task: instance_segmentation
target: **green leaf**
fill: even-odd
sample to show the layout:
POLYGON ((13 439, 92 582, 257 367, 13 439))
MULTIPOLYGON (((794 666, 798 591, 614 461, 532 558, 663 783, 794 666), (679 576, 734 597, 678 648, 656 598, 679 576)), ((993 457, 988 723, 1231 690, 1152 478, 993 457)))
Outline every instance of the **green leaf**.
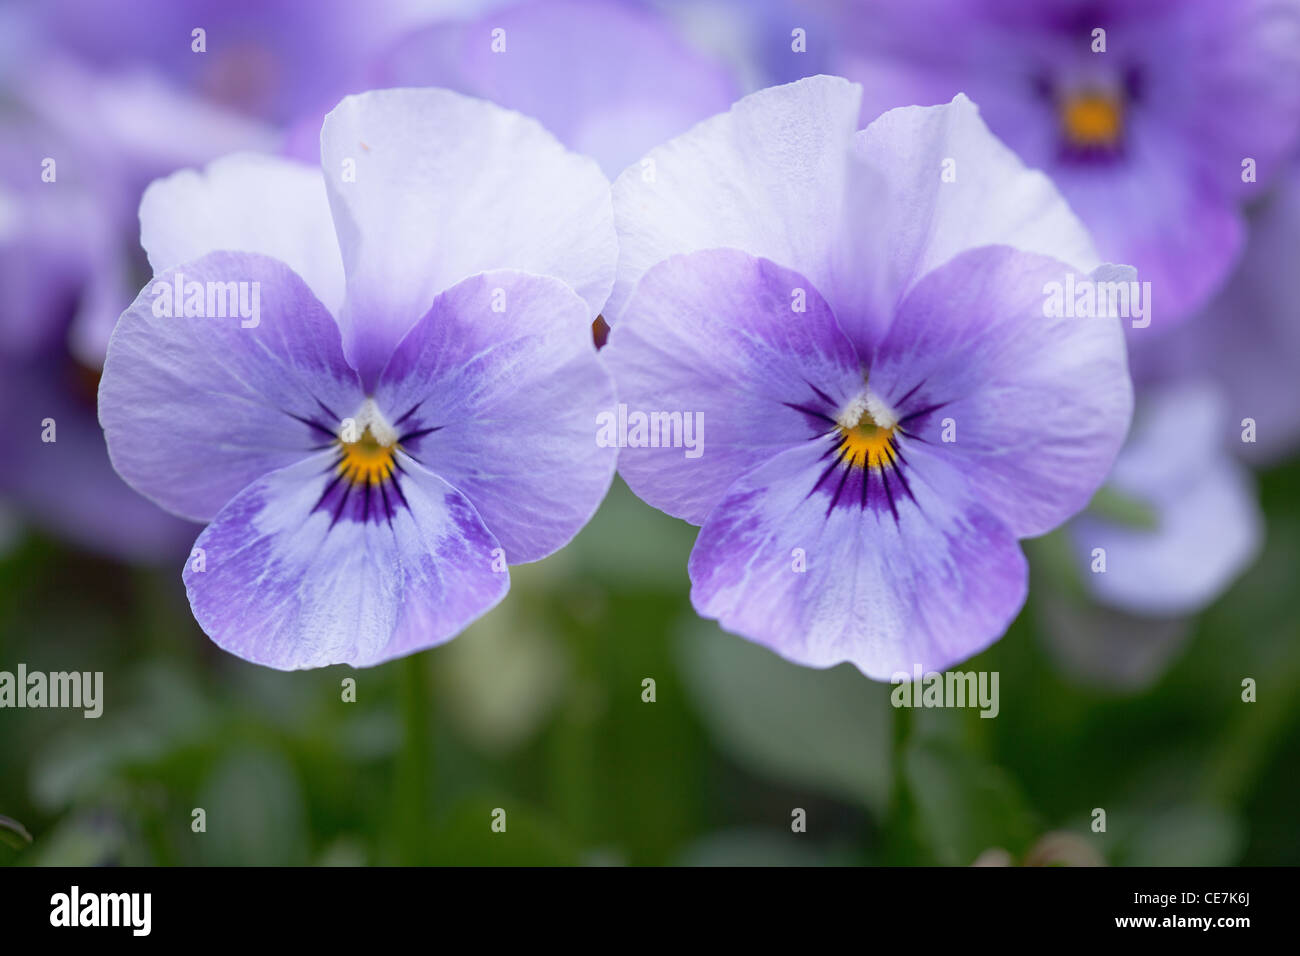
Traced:
POLYGON ((41 867, 70 866, 82 867, 122 864, 127 840, 120 822, 111 816, 97 816, 88 814, 66 818, 50 833, 44 834, 33 863, 41 867))
POLYGON ((1027 848, 1039 830, 1033 814, 1015 782, 1005 772, 951 741, 930 739, 913 742, 905 752, 903 773, 916 813, 917 835, 941 865, 968 865, 986 849, 1003 848, 1018 858, 1027 848))
POLYGON ((467 799, 457 804, 443 821, 434 828, 434 862, 438 865, 469 866, 519 865, 528 866, 550 866, 573 865, 582 861, 580 855, 557 827, 541 815, 539 811, 515 798, 497 794, 467 799))
POLYGON ((294 769, 280 753, 267 750, 234 752, 217 766, 200 791, 195 806, 205 811, 206 832, 192 832, 190 808, 182 807, 187 834, 198 843, 202 859, 209 865, 304 865, 308 860, 308 842, 303 796, 294 769))
POLYGON ((693 843, 676 863, 681 866, 710 867, 843 866, 858 862, 849 847, 827 848, 820 844, 811 842, 807 836, 792 833, 749 828, 735 828, 714 833, 693 843))
POLYGON ((1088 600, 1088 593, 1085 587, 1077 555, 1066 528, 1062 527, 1038 538, 1022 540, 1022 546, 1032 565, 1032 579, 1036 587, 1045 587, 1073 602, 1083 602, 1088 600))
POLYGON ((1158 516, 1149 505, 1118 490, 1112 485, 1103 485, 1095 494, 1088 507, 1087 512, 1096 518, 1130 528, 1153 531, 1159 527, 1158 516))
POLYGON ((1184 806, 1143 815, 1124 844, 1123 863, 1130 866, 1229 866, 1237 864, 1246 843, 1246 835, 1241 821, 1231 814, 1211 806, 1184 806))
POLYGON ((872 682, 848 664, 825 670, 796 666, 763 647, 725 633, 709 622, 693 620, 679 634, 678 654, 683 676, 697 708, 718 745, 751 771, 882 811, 889 797, 892 710, 889 704, 889 685, 872 682))
POLYGON ((20 822, 4 815, 0 815, 0 841, 15 849, 20 849, 32 842, 32 836, 20 822))

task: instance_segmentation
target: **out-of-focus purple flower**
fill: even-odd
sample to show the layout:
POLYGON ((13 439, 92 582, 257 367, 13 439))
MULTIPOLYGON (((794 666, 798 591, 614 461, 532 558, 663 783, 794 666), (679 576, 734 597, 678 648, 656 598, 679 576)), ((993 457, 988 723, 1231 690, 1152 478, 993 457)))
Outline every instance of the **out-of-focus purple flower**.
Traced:
POLYGON ((1228 449, 1233 433, 1226 420, 1224 394, 1213 382, 1188 379, 1139 389, 1135 425, 1107 481, 1087 510, 1067 524, 1059 536, 1068 556, 1053 575, 1049 561, 1039 569, 1048 572, 1037 602, 1046 643, 1069 676, 1088 683, 1131 690, 1144 687, 1159 677, 1186 641, 1192 617, 1218 598, 1259 555, 1265 530, 1249 475, 1228 449))
POLYGON ((0 495, 20 516, 88 549, 139 560, 177 559, 194 536, 194 528, 140 499, 112 472, 94 413, 98 368, 73 359, 68 341, 89 326, 73 322, 80 306, 93 298, 97 268, 112 255, 113 222, 97 199, 100 170, 79 165, 66 137, 12 108, 0 120, 0 289, 0 404, 9 411, 12 426, 4 467, 0 472, 0 495))
POLYGON ((348 97, 327 117, 321 136, 321 170, 267 157, 236 156, 160 181, 148 190, 141 206, 142 240, 157 273, 113 332, 100 391, 100 414, 114 466, 137 490, 171 511, 208 522, 183 577, 196 619, 218 645, 246 659, 286 670, 332 664, 371 665, 446 641, 501 599, 508 587, 506 564, 537 560, 565 544, 593 513, 612 479, 616 452, 592 441, 594 411, 611 403, 614 389, 591 344, 589 328, 613 281, 616 244, 607 182, 593 161, 567 152, 534 120, 443 90, 389 90, 348 97), (205 306, 215 291, 239 295, 239 314, 205 306), (198 290, 194 308, 176 309, 171 289, 198 290))
POLYGON ((19 109, 11 108, 0 119, 0 276, 5 293, 0 302, 0 400, 13 416, 15 431, 6 466, 0 474, 0 494, 23 517, 88 549, 138 560, 176 559, 193 538, 194 528, 142 501, 112 472, 95 415, 94 392, 113 311, 129 300, 130 260, 120 243, 120 199, 110 162, 89 162, 74 140, 19 109))
POLYGON ((146 273, 137 240, 137 210, 141 192, 150 181, 181 166, 201 163, 230 150, 274 148, 276 137, 269 128, 181 94, 147 72, 105 76, 89 72, 81 64, 54 56, 26 73, 21 94, 27 114, 39 121, 39 131, 22 144, 25 155, 22 191, 31 196, 47 193, 74 194, 62 202, 76 202, 83 207, 81 240, 64 245, 79 255, 81 270, 67 342, 77 359, 91 366, 100 365, 114 322, 146 273), (45 160, 52 160, 58 177, 49 183, 41 179, 45 160), (42 156, 35 148, 53 139, 58 145, 42 156))
POLYGON ((1138 615, 1173 617, 1195 614, 1215 599, 1258 556, 1263 536, 1263 520, 1256 503, 1250 476, 1230 453, 1223 398, 1214 385, 1190 382, 1140 392, 1133 429, 1095 505, 1066 526, 1089 591, 1101 602, 1138 615))
POLYGON ((31 0, 28 15, 41 41, 100 76, 126 75, 145 71, 195 100, 283 127, 308 117, 316 122, 344 96, 363 87, 365 65, 370 55, 404 29, 428 19, 435 12, 445 16, 470 5, 444 2, 440 7, 396 0, 361 3, 349 0, 182 0, 31 0))
POLYGON ((1072 682, 1111 690, 1134 691, 1148 686, 1159 678, 1185 646, 1192 629, 1192 619, 1140 616, 1063 591, 1048 584, 1041 586, 1036 583, 1033 607, 1044 644, 1061 672, 1072 682))
POLYGON ((323 116, 345 93, 361 91, 364 66, 377 48, 403 28, 427 17, 410 4, 395 1, 361 6, 344 0, 321 0, 308 11, 295 0, 110 0, 91 5, 68 0, 18 4, 30 45, 9 91, 32 115, 64 138, 67 148, 60 157, 66 173, 93 167, 96 187, 87 195, 110 228, 92 263, 72 344, 82 362, 99 363, 114 322, 145 276, 136 238, 139 196, 147 184, 162 175, 237 150, 269 151, 280 147, 284 131, 305 122, 316 136, 323 116))
POLYGON ((1051 318, 1044 309, 1044 286, 1072 274, 1116 278, 1132 271, 1098 264, 1086 233, 1044 175, 1029 171, 989 132, 964 96, 943 107, 894 110, 857 133, 861 90, 839 78, 817 77, 754 94, 648 155, 653 165, 626 170, 613 187, 621 247, 606 356, 628 413, 695 420, 698 454, 662 434, 625 441, 619 468, 632 489, 651 505, 702 527, 689 563, 693 603, 700 613, 798 663, 825 667, 848 659, 874 679, 952 664, 996 641, 1020 608, 1026 592, 1026 565, 1016 539, 1047 532, 1085 506, 1113 463, 1128 424, 1132 399, 1122 333, 1115 320, 1051 318), (946 159, 955 160, 956 180, 942 179, 946 159))
POLYGON ((1046 170, 1093 233, 1102 256, 1135 265, 1142 280, 1152 282, 1154 327, 1170 325, 1203 305, 1227 277, 1241 252, 1245 229, 1239 206, 1277 176, 1300 131, 1300 2, 1293 0, 962 0, 887 0, 854 8, 843 25, 855 34, 840 70, 865 85, 868 116, 894 106, 943 102, 962 91, 978 103, 991 128, 1031 166, 1046 170))
POLYGON ((672 18, 692 44, 723 60, 739 78, 746 93, 831 71, 843 29, 825 5, 809 0, 767 0, 758 4, 744 0, 653 0, 652 4, 672 18))
POLYGON ((0 16, 0 77, 6 100, 0 122, 0 272, 5 295, 0 304, 0 393, 20 424, 16 447, 0 480, 0 491, 21 515, 86 547, 131 559, 174 560, 193 539, 194 529, 139 498, 112 472, 94 410, 95 381, 113 325, 149 272, 137 242, 139 196, 151 179, 237 149, 273 149, 280 139, 265 122, 285 122, 305 115, 318 133, 321 117, 344 93, 360 84, 361 67, 377 45, 414 16, 406 4, 360 5, 330 1, 305 8, 293 2, 110 0, 91 4, 46 0, 6 4, 0 16))
POLYGON ((667 19, 648 9, 613 0, 550 0, 544 3, 515 4, 469 21, 437 24, 408 34, 378 58, 371 81, 376 86, 441 86, 484 98, 538 119, 569 148, 594 157, 611 178, 654 146, 731 104, 739 92, 728 70, 685 44, 667 19))
POLYGON ((1300 299, 1294 288, 1297 257, 1300 253, 1300 167, 1293 167, 1266 202, 1251 217, 1250 236, 1238 270, 1202 313, 1169 333, 1150 340, 1135 336, 1131 346, 1134 379, 1144 386, 1173 382, 1192 376, 1211 377, 1223 390, 1226 409, 1223 435, 1240 456, 1253 465, 1267 465, 1294 453, 1300 440, 1300 299))
POLYGON ((135 493, 112 471, 95 415, 95 393, 99 371, 61 358, 5 363, 0 369, 0 402, 20 415, 21 430, 9 440, 5 466, 0 472, 0 497, 17 506, 25 519, 83 548, 109 556, 150 563, 180 561, 199 528, 162 511, 135 493))
POLYGON ((62 181, 42 181, 59 175, 57 160, 70 154, 65 137, 16 110, 0 111, 0 289, 0 358, 27 358, 64 345, 69 315, 74 311, 97 254, 108 236, 109 226, 90 194, 95 185, 91 171, 73 165, 62 169, 62 181))

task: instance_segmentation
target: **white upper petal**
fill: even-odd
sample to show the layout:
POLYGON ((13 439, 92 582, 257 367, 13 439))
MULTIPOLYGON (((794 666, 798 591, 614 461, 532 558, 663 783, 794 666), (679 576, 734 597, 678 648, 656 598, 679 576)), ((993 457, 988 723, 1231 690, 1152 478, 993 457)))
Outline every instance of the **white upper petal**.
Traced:
POLYGON ((841 214, 849 149, 857 123, 861 90, 843 79, 819 76, 760 91, 738 101, 728 112, 713 117, 654 150, 614 181, 613 192, 620 245, 618 275, 606 314, 615 320, 623 311, 637 281, 653 265, 671 255, 721 247, 736 248, 807 275, 824 293, 831 245, 841 214))
POLYGON ((155 274, 217 251, 253 252, 275 258, 290 266, 337 319, 343 299, 345 277, 320 169, 269 155, 236 154, 213 161, 203 171, 183 170, 151 184, 145 192, 140 205, 141 241, 155 274))
POLYGON ((365 378, 376 373, 400 338, 428 310, 437 294, 464 278, 488 270, 508 268, 558 277, 587 301, 593 319, 604 304, 613 281, 617 250, 608 182, 594 161, 570 152, 534 120, 486 102, 439 89, 391 89, 347 97, 327 116, 322 132, 322 162, 347 276, 347 301, 341 316, 347 353, 365 378))
POLYGON ((1087 273, 1101 265, 1089 234, 1045 175, 1029 169, 987 129, 974 105, 962 94, 946 105, 892 110, 856 134, 860 87, 839 78, 820 76, 757 92, 656 150, 620 176, 612 188, 620 239, 619 273, 606 315, 617 319, 644 271, 670 255, 728 246, 770 259, 806 276, 831 305, 842 327, 865 354, 889 326, 896 305, 921 276, 967 249, 998 244, 1053 257, 1087 273))
POLYGON ((1026 168, 1019 158, 987 129, 975 104, 961 94, 942 106, 900 108, 885 113, 856 135, 852 148, 854 167, 848 176, 848 229, 836 249, 835 288, 822 291, 834 305, 841 324, 854 342, 868 345, 885 330, 895 307, 921 277, 968 249, 997 244, 1052 257, 1088 274, 1101 265, 1090 235, 1045 174, 1026 168))

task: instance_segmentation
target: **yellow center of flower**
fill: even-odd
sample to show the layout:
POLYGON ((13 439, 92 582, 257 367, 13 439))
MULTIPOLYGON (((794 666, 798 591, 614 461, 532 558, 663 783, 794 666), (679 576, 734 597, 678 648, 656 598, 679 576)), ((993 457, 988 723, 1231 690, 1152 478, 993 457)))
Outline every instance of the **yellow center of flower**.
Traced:
POLYGON ((881 468, 893 464, 895 457, 894 435, 898 427, 898 417, 896 412, 869 390, 865 390, 838 413, 835 420, 840 434, 840 442, 837 448, 840 462, 851 467, 881 468))
POLYGON ((847 427, 843 425, 838 426, 841 434, 839 450, 843 462, 853 467, 881 468, 892 463, 893 459, 891 441, 895 427, 881 427, 864 414, 862 421, 855 425, 847 427))
POLYGON ((1072 145, 1080 147, 1112 147, 1118 144, 1123 131, 1124 122, 1122 101, 1112 94, 1094 91, 1083 91, 1067 95, 1060 104, 1060 115, 1064 136, 1072 145))
POLYGON ((395 467, 396 442, 385 446, 373 434, 368 424, 358 440, 351 442, 339 441, 342 452, 338 467, 339 474, 355 485, 377 485, 391 478, 395 467))

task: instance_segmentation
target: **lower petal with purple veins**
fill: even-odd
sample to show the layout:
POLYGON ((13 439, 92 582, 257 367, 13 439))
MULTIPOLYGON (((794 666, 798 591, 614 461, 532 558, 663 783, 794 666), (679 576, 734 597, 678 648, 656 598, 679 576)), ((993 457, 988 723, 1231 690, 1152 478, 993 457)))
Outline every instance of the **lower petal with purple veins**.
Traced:
POLYGON ((448 641, 498 602, 508 590, 509 579, 498 544, 466 497, 398 451, 392 453, 392 474, 353 469, 345 446, 343 452, 326 451, 255 481, 235 497, 201 535, 183 576, 196 621, 220 647, 249 661, 286 670, 345 663, 357 667, 370 666, 448 641))
POLYGON ((1011 530, 973 500, 961 476, 924 448, 914 449, 906 491, 891 470, 850 465, 843 480, 827 481, 824 448, 811 443, 785 452, 735 483, 705 522, 690 559, 693 604, 700 613, 798 663, 822 668, 848 660, 873 679, 887 680, 896 673, 945 668, 979 652, 1001 636, 1021 608, 1027 591, 1027 567, 1011 530), (878 497, 861 498, 865 479, 878 497))

